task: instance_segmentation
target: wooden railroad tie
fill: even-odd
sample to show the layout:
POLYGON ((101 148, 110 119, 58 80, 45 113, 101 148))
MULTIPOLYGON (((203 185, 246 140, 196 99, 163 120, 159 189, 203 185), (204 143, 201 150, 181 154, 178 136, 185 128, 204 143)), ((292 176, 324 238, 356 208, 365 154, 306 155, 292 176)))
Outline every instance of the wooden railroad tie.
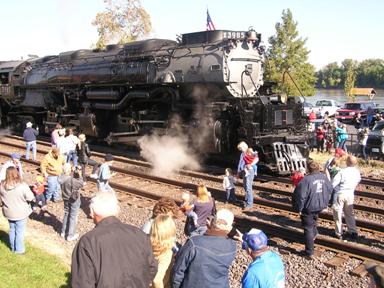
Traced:
POLYGON ((348 261, 349 257, 348 255, 340 253, 339 253, 332 258, 324 263, 326 266, 334 268, 340 267, 342 266, 348 261))
POLYGON ((366 260, 365 262, 361 264, 354 269, 349 272, 349 274, 353 275, 354 276, 361 277, 359 278, 364 277, 368 274, 366 273, 368 273, 366 269, 365 268, 366 260))

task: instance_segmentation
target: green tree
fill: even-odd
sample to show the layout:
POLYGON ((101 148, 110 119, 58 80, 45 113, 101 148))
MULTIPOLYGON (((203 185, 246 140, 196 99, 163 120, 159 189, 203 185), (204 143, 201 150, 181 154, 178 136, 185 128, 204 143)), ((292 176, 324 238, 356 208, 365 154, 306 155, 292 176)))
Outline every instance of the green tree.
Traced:
POLYGON ((384 87, 384 59, 368 59, 359 63, 357 70, 357 82, 359 87, 371 87, 373 88, 384 87))
POLYGON ((314 95, 316 79, 314 66, 308 63, 308 56, 309 52, 305 46, 306 40, 301 38, 297 30, 297 22, 294 21, 291 11, 288 9, 283 11, 282 16, 282 22, 275 25, 276 31, 276 35, 270 37, 269 40, 270 47, 267 52, 268 62, 265 69, 266 71, 266 80, 272 81, 278 83, 278 92, 284 92, 290 95, 299 95, 299 92, 290 78, 284 77, 284 84, 282 81, 285 70, 291 75, 295 82, 305 96, 314 95))
POLYGON ((342 64, 344 68, 345 74, 344 87, 344 91, 347 96, 354 102, 355 100, 355 95, 351 94, 350 92, 353 87, 354 87, 356 79, 356 66, 354 61, 350 59, 345 59, 342 64))
POLYGON ((337 62, 332 62, 334 63, 330 63, 324 67, 317 73, 318 81, 318 85, 322 88, 341 88, 343 71, 342 70, 338 65, 337 62))
POLYGON ((106 10, 97 14, 92 24, 97 27, 99 38, 96 44, 96 48, 103 48, 106 44, 117 43, 121 44, 137 40, 149 34, 151 30, 151 23, 150 16, 142 6, 140 0, 104 0, 106 6, 106 10))

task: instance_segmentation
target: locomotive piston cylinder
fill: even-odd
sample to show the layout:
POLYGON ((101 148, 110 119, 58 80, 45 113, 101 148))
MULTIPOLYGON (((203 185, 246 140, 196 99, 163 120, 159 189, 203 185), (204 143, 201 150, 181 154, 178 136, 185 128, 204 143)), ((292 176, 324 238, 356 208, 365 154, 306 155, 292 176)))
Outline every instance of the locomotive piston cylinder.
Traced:
POLYGON ((86 97, 91 100, 99 100, 103 99, 108 100, 118 100, 120 97, 120 95, 118 91, 114 91, 114 90, 109 89, 107 90, 90 90, 86 92, 86 97))

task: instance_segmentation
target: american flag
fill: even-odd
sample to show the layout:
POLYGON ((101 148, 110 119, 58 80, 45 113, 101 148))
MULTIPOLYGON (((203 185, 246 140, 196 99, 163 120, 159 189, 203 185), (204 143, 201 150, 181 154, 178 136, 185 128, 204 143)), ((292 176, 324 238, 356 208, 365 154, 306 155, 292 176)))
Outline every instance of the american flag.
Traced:
POLYGON ((209 31, 215 30, 215 27, 209 14, 208 8, 207 10, 207 19, 206 30, 209 31))

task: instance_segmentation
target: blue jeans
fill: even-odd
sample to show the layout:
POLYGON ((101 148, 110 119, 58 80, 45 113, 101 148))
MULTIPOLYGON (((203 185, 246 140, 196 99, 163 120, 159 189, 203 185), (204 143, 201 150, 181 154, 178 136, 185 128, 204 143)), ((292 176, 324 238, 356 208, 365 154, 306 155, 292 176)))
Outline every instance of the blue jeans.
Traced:
POLYGON ((364 145, 360 144, 361 149, 363 158, 365 159, 363 160, 367 160, 366 147, 366 145, 364 145))
POLYGON ((226 189, 226 201, 230 201, 234 202, 238 200, 237 199, 235 193, 235 188, 230 188, 232 189, 226 189))
POLYGON ((36 141, 29 141, 31 142, 26 142, 26 155, 25 155, 27 160, 29 160, 29 153, 32 148, 32 160, 36 161, 36 152, 37 150, 36 141))
POLYGON ((244 177, 243 181, 243 185, 245 192, 246 195, 245 196, 246 203, 245 208, 252 208, 253 206, 253 186, 252 188, 254 178, 255 176, 255 171, 254 169, 249 169, 248 174, 248 175, 244 177))
POLYGON ((207 226, 200 226, 195 229, 196 230, 191 231, 190 236, 190 237, 195 236, 204 235, 207 230, 207 226))
POLYGON ((78 158, 77 154, 75 150, 72 150, 67 153, 66 163, 70 163, 70 161, 74 161, 73 162, 74 167, 76 167, 78 163, 78 158))
POLYGON ((65 235, 68 224, 68 237, 72 237, 76 234, 77 220, 78 211, 80 207, 81 202, 80 197, 75 201, 71 200, 64 200, 64 213, 62 229, 61 233, 65 235))
POLYGON ((340 140, 342 141, 338 143, 338 148, 340 148, 344 150, 346 152, 347 152, 346 143, 347 140, 340 140))
POLYGON ((48 176, 47 183, 46 198, 47 200, 51 200, 52 196, 54 201, 57 201, 61 199, 61 191, 60 186, 58 182, 58 176, 48 176))
POLYGON ((98 191, 106 192, 107 191, 113 192, 114 191, 112 187, 110 186, 108 181, 103 181, 97 180, 97 185, 98 191))
POLYGON ((28 218, 23 218, 25 219, 15 221, 9 220, 10 231, 9 232, 9 238, 11 249, 11 251, 20 254, 25 253, 24 235, 27 221, 28 218))

